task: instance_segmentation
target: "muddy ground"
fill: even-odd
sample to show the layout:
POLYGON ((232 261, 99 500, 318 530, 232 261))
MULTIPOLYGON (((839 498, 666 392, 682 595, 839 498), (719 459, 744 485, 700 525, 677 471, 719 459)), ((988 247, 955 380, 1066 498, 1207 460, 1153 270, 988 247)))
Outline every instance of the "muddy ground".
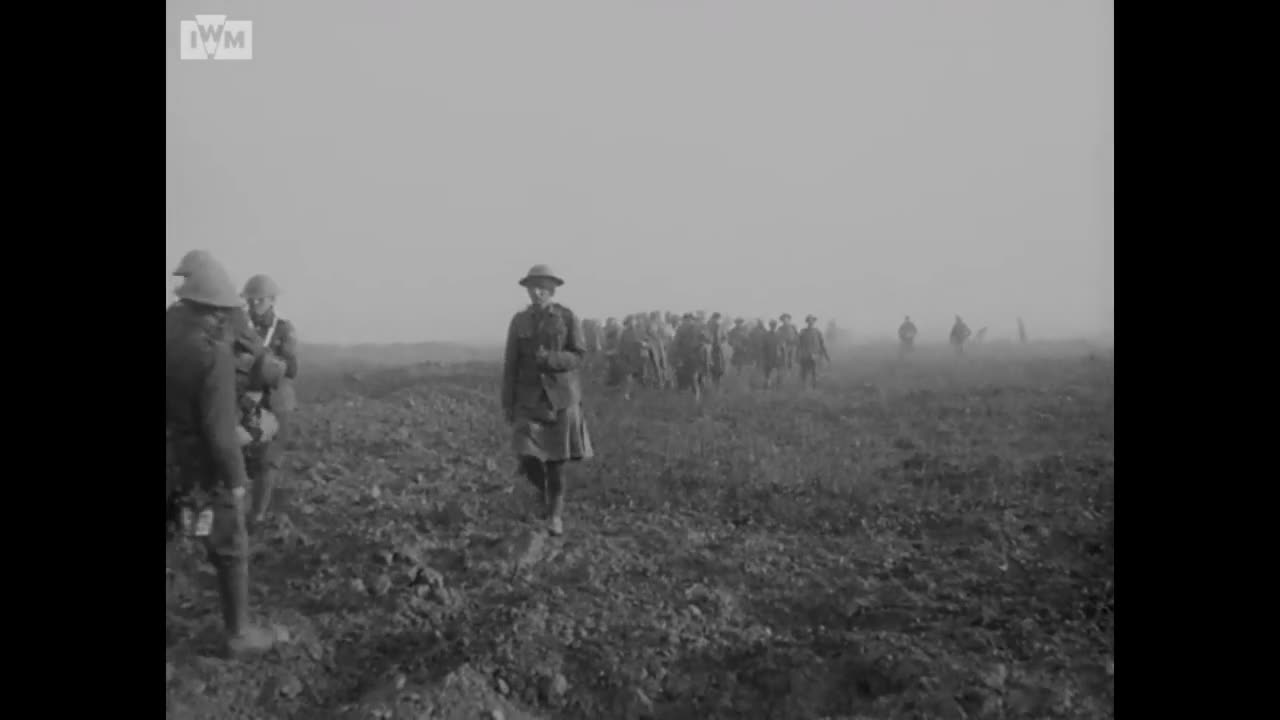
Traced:
POLYGON ((217 657, 218 611, 212 573, 193 544, 173 552, 167 673, 170 718, 1112 718, 1114 614, 1113 564, 1114 364, 1110 352, 1006 346, 957 358, 923 348, 904 366, 878 350, 841 355, 817 392, 755 390, 736 377, 698 409, 684 396, 650 393, 628 402, 590 381, 585 407, 598 456, 572 475, 564 538, 548 537, 531 518, 533 492, 514 471, 496 401, 497 367, 483 365, 433 366, 355 374, 312 368, 273 521, 256 536, 252 571, 258 615, 287 633, 288 641, 261 659, 232 664, 217 657))

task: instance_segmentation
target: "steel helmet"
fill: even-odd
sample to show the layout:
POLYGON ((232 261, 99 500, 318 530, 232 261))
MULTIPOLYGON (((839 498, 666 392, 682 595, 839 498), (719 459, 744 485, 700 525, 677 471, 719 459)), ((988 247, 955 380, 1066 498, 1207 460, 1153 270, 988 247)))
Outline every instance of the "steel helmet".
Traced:
POLYGON ((241 306, 242 302, 225 268, 210 256, 206 254, 188 271, 182 284, 174 293, 183 300, 220 308, 236 308, 241 306))
POLYGON ((245 299, 273 298, 279 295, 279 288, 275 281, 267 275, 259 274, 250 278, 245 285, 242 294, 245 299))
POLYGON ((187 277, 204 265, 205 263, 212 262, 216 263, 211 254, 205 250, 191 250, 180 261, 172 273, 174 276, 187 277))
POLYGON ((530 268, 525 277, 519 280, 519 284, 527 287, 534 279, 545 279, 549 280, 557 287, 565 283, 548 265, 542 264, 537 264, 530 268))

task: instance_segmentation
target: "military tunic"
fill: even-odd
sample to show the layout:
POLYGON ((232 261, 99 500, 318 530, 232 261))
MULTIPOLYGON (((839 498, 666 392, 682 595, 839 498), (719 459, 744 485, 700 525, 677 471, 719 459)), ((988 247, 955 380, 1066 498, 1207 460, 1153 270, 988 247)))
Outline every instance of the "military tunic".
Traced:
POLYGON ((917 329, 913 322, 907 321, 902 324, 898 330, 898 334, 901 345, 908 349, 912 346, 917 333, 917 329))
POLYGON ((766 374, 781 367, 784 360, 783 349, 784 341, 778 330, 766 330, 761 337, 761 364, 766 374))
POLYGON ((296 328, 291 322, 278 316, 272 311, 253 321, 253 328, 266 350, 282 360, 285 364, 284 378, 276 387, 269 390, 264 399, 270 409, 277 414, 289 413, 296 409, 296 393, 293 386, 299 372, 298 343, 296 328))
POLYGON ((713 320, 708 323, 707 329, 711 355, 710 360, 710 370, 712 377, 718 380, 725 373, 725 366, 724 347, 726 343, 726 336, 722 325, 718 320, 713 320))
POLYGON ((215 557, 234 562, 247 558, 247 537, 242 509, 230 491, 247 486, 248 478, 236 429, 240 415, 235 391, 236 371, 231 346, 232 334, 225 315, 181 301, 168 310, 166 321, 167 364, 166 381, 168 483, 167 488, 168 537, 175 533, 183 503, 212 504, 214 521, 206 542, 215 557))
POLYGON ((961 354, 965 342, 969 339, 971 332, 966 324, 958 320, 953 327, 950 334, 950 340, 956 352, 961 354))
POLYGON ((546 307, 532 305, 513 316, 509 327, 505 352, 501 402, 504 410, 512 420, 512 449, 518 458, 530 457, 549 462, 589 459, 593 456, 589 433, 581 407, 581 384, 578 371, 586 351, 580 322, 570 309, 550 302, 546 307))
POLYGON ((795 326, 787 322, 782 324, 776 329, 780 339, 782 356, 781 366, 789 371, 794 365, 796 354, 796 345, 798 340, 799 334, 795 326))
POLYGON ((750 347, 750 332, 746 326, 741 324, 736 326, 728 333, 728 341, 732 351, 731 363, 736 368, 741 369, 750 365, 751 360, 750 347))
POLYGON ((673 344, 673 349, 676 360, 676 377, 678 389, 691 389, 710 374, 710 340, 696 322, 687 322, 678 328, 673 344))
MULTIPOLYGON (((296 396, 293 383, 298 373, 297 335, 294 326, 287 320, 279 317, 272 311, 268 311, 264 316, 250 319, 253 334, 263 349, 263 354, 268 354, 282 360, 285 366, 284 376, 271 388, 256 388, 262 391, 261 406, 273 413, 277 426, 273 439, 265 442, 256 442, 245 448, 246 462, 251 478, 257 479, 262 486, 255 490, 255 510, 262 512, 270 503, 270 495, 274 487, 275 475, 283 467, 283 448, 291 426, 291 416, 296 407, 296 396)), ((257 403, 246 397, 242 405, 245 415, 245 424, 251 427, 257 403)))
POLYGON ((802 381, 809 379, 816 383, 817 359, 829 357, 822 332, 815 327, 807 327, 800 331, 797 342, 797 355, 802 381))

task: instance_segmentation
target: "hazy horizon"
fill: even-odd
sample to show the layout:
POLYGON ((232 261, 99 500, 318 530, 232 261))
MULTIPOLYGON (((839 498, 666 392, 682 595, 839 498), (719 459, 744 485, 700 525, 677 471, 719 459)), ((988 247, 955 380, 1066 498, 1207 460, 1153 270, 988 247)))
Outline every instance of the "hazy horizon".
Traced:
POLYGON ((248 3, 179 0, 167 4, 166 275, 188 249, 210 249, 239 283, 262 271, 284 288, 279 307, 307 343, 502 342, 511 314, 528 303, 516 280, 534 263, 549 263, 567 280, 557 299, 585 317, 619 316, 637 310, 709 310, 751 317, 816 314, 862 336, 891 334, 908 313, 927 337, 947 332, 956 313, 994 339, 1011 338, 1020 315, 1036 339, 1110 334, 1114 321, 1112 2, 925 1, 925 0, 754 2, 337 2, 325 0, 248 3), (178 25, 198 13, 254 22, 252 61, 179 61, 178 25))

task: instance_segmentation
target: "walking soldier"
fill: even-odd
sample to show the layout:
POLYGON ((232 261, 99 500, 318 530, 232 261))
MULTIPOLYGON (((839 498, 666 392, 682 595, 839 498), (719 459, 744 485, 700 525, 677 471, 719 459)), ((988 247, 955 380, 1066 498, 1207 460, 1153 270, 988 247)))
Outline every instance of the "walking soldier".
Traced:
POLYGON ((543 509, 549 521, 549 531, 556 536, 563 533, 563 509, 567 463, 590 459, 593 454, 588 430, 581 408, 581 384, 578 372, 585 352, 580 321, 570 309, 552 301, 555 290, 564 283, 547 265, 535 265, 519 283, 527 289, 531 304, 513 316, 507 334, 501 400, 506 420, 511 425, 513 449, 528 479, 542 495, 543 509))
POLYGON ((808 379, 810 388, 816 388, 817 380, 817 360, 822 357, 829 366, 831 362, 822 332, 816 327, 817 316, 809 315, 806 319, 806 327, 799 334, 797 344, 797 351, 800 370, 800 376, 802 387, 808 379))

